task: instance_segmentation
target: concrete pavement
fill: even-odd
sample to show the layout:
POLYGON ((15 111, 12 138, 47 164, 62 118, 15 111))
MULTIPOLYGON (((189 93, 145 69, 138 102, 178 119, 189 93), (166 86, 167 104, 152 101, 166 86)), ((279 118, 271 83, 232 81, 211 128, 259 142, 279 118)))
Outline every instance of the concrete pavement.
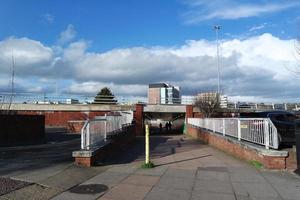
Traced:
POLYGON ((107 170, 85 181, 77 186, 54 197, 55 200, 64 199, 91 199, 114 200, 169 200, 194 200, 198 199, 213 200, 223 199, 226 200, 237 199, 242 200, 269 199, 300 200, 300 180, 298 176, 286 171, 272 171, 255 168, 244 162, 199 142, 182 136, 151 136, 151 142, 152 146, 151 150, 152 160, 157 166, 152 169, 141 169, 140 166, 143 161, 143 138, 140 138, 138 143, 132 148, 123 153, 116 159, 107 160, 106 162, 111 164, 107 170))

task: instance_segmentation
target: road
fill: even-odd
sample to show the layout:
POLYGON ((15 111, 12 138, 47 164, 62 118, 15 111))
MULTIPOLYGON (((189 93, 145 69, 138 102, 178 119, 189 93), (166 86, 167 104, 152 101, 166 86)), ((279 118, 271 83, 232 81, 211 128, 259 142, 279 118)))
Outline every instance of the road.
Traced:
POLYGON ((73 160, 72 155, 72 151, 80 149, 80 135, 75 135, 60 133, 47 133, 47 144, 26 146, 0 148, 0 176, 11 177, 19 178, 31 182, 33 182, 51 175, 64 168, 71 164, 73 160), (36 174, 41 174, 41 176, 37 177, 36 174))

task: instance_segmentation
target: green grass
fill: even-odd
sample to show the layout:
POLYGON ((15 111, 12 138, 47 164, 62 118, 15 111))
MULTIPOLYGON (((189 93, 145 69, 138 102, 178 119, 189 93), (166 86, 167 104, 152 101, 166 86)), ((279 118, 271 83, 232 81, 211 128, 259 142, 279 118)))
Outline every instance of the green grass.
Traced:
POLYGON ((253 166, 258 169, 259 169, 263 168, 263 164, 257 161, 253 160, 249 161, 249 164, 253 166))
POLYGON ((141 167, 143 169, 148 169, 156 167, 155 166, 153 162, 152 164, 151 160, 149 163, 143 163, 141 167))

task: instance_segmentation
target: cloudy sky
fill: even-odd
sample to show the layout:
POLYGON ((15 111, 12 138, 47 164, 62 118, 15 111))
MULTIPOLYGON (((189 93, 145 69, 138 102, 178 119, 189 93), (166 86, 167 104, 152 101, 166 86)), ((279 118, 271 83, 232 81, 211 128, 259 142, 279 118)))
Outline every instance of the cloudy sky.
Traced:
POLYGON ((9 83, 11 74, 12 53, 14 55, 16 76, 16 91, 21 92, 53 92, 57 91, 61 93, 94 94, 103 86, 109 86, 117 96, 146 96, 148 83, 167 82, 181 87, 184 95, 193 95, 200 91, 211 91, 217 89, 216 41, 213 25, 218 24, 223 25, 219 35, 220 39, 221 83, 222 91, 233 100, 266 101, 300 101, 300 62, 295 49, 296 39, 300 34, 300 2, 296 0, 255 0, 251 1, 241 0, 167 0, 105 0, 101 1, 65 0, 40 1, 36 0, 2 0, 0 10, 0 92, 10 91, 9 83))

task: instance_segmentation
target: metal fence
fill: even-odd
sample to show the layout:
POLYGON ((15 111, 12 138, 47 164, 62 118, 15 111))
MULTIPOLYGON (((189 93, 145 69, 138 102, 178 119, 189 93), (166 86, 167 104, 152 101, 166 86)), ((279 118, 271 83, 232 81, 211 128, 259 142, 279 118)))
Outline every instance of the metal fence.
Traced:
POLYGON ((125 127, 132 124, 133 116, 133 112, 131 111, 121 111, 119 112, 115 112, 108 115, 95 117, 94 119, 87 120, 81 130, 81 149, 88 150, 92 149, 100 145, 104 144, 109 136, 119 132, 125 127))
MULTIPOLYGON (((13 95, 10 93, 0 92, 0 110, 2 104, 2 109, 7 109, 8 104, 12 103, 15 104, 89 104, 94 103, 95 95, 72 94, 64 93, 13 93, 13 95)), ((124 105, 130 105, 135 104, 139 102, 147 102, 147 98, 139 96, 115 96, 112 101, 113 96, 108 96, 102 95, 100 103, 104 104, 107 103, 112 104, 112 103, 124 105)))
POLYGON ((270 147, 274 149, 278 149, 278 138, 277 129, 269 118, 202 118, 188 118, 188 124, 211 131, 217 133, 227 136, 233 137, 239 139, 237 140, 242 140, 261 145, 264 145, 267 150, 270 147))

